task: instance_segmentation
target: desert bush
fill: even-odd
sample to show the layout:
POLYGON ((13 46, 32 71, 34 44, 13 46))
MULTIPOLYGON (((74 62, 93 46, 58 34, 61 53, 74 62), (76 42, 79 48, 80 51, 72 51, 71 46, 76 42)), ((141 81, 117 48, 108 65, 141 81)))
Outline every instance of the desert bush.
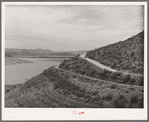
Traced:
POLYGON ((79 57, 81 55, 79 54, 76 56, 79 57))
POLYGON ((143 101, 144 103, 144 99, 142 94, 139 98, 138 104, 139 108, 143 108, 144 104, 143 101))
POLYGON ((114 106, 117 108, 123 108, 127 107, 127 104, 128 102, 125 96, 121 94, 121 95, 118 96, 113 102, 114 102, 114 106))
POLYGON ((95 91, 91 94, 96 95, 98 94, 98 91, 95 91))
POLYGON ((92 97, 91 96, 86 94, 84 98, 86 102, 87 102, 91 101, 92 97))
POLYGON ((64 88, 69 87, 74 85, 70 83, 72 82, 69 82, 68 76, 66 75, 60 75, 62 76, 58 78, 60 79, 57 79, 53 82, 54 86, 55 89, 60 88, 64 88))
POLYGON ((79 92, 76 91, 76 96, 80 97, 84 97, 85 95, 85 93, 79 92))
POLYGON ((136 83, 135 77, 134 79, 133 77, 131 78, 130 79, 129 83, 133 85, 137 84, 136 83))
POLYGON ((132 108, 143 108, 143 95, 140 96, 136 94, 132 96, 131 95, 131 100, 129 104, 129 107, 132 108))
POLYGON ((111 66, 111 68, 115 68, 116 64, 114 61, 111 66))
POLYGON ((137 90, 133 87, 128 88, 133 91, 137 90))
POLYGON ((96 102, 97 103, 101 101, 101 96, 94 96, 96 97, 92 97, 91 102, 96 102))
POLYGON ((96 71, 95 70, 91 70, 90 73, 89 77, 90 76, 93 77, 95 75, 96 71))
POLYGON ((144 86, 144 77, 143 75, 140 79, 139 85, 142 86, 144 86))
POLYGON ((112 84, 110 88, 113 89, 117 88, 117 84, 112 84))
POLYGON ((74 78, 77 78, 77 74, 72 73, 74 74, 70 75, 74 78))
POLYGON ((111 75, 112 78, 115 79, 119 76, 121 76, 122 73, 116 72, 112 72, 111 75))
POLYGON ((123 83, 128 83, 131 78, 130 75, 122 75, 122 79, 123 83))
POLYGON ((6 93, 10 92, 10 88, 9 90, 6 90, 6 93))
POLYGON ((109 91, 106 95, 102 96, 102 100, 103 99, 106 101, 110 101, 114 98, 113 97, 112 93, 109 93, 109 91))
POLYGON ((80 64, 76 64, 75 63, 74 68, 80 68, 82 66, 80 64))
POLYGON ((138 103, 139 97, 138 99, 138 95, 134 95, 132 96, 131 97, 131 103, 138 103))
POLYGON ((84 75, 86 72, 86 70, 84 69, 80 69, 79 73, 80 71, 80 74, 84 75))

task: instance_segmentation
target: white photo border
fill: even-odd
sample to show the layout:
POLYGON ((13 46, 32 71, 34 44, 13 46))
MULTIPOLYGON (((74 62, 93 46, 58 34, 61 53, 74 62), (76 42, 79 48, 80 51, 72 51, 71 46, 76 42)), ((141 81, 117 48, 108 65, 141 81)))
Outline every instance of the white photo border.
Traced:
POLYGON ((1 31, 2 39, 2 120, 147 120, 147 107, 148 109, 147 102, 148 104, 147 97, 147 88, 148 86, 147 77, 147 29, 147 2, 2 2, 2 8, 1 6, 2 16, 2 33, 1 31), (4 107, 5 95, 5 75, 4 71, 5 67, 5 54, 4 56, 5 50, 5 5, 144 5, 144 56, 144 104, 144 108, 142 109, 120 109, 110 108, 106 109, 96 108, 6 108, 4 107), (74 114, 72 114, 73 111, 81 112, 85 113, 80 115, 74 114))

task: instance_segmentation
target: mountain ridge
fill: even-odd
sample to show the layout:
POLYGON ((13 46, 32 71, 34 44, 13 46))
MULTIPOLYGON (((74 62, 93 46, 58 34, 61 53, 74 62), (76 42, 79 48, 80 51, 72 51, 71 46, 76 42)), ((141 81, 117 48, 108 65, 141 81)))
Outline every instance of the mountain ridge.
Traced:
POLYGON ((138 34, 131 37, 123 41, 122 41, 112 44, 93 50, 87 52, 86 57, 87 57, 96 61, 100 62, 100 63, 110 67, 117 70, 127 70, 133 73, 138 73, 143 74, 144 70, 144 35, 144 31, 143 31, 138 34))
POLYGON ((17 58, 22 57, 26 57, 30 56, 35 57, 41 57, 45 56, 43 57, 47 56, 48 57, 53 56, 57 57, 55 56, 68 56, 72 57, 76 55, 81 54, 88 51, 84 50, 86 51, 60 51, 62 52, 58 51, 53 51, 49 49, 43 49, 39 48, 35 49, 27 49, 11 48, 5 48, 5 56, 8 57, 19 57, 17 58))

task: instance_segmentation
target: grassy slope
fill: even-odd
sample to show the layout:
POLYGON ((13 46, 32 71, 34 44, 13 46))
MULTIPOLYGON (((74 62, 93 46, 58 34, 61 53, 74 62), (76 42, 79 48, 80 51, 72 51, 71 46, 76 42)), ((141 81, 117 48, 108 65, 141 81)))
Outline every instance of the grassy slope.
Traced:
POLYGON ((72 73, 61 71, 52 67, 43 72, 43 73, 31 79, 25 83, 16 87, 15 87, 9 91, 7 91, 5 98, 5 106, 8 107, 43 107, 74 108, 84 108, 82 107, 91 108, 126 108, 124 107, 131 108, 138 108, 138 107, 142 108, 143 106, 143 95, 140 91, 142 90, 142 87, 136 87, 124 85, 119 85, 111 83, 106 83, 102 81, 92 80, 88 78, 72 73))
POLYGON ((114 69, 123 70, 129 70, 130 72, 143 74, 144 66, 144 31, 124 41, 121 41, 117 43, 113 44, 100 48, 93 50, 88 52, 86 56, 91 59, 95 60, 107 66, 109 66, 114 69))
POLYGON ((107 70, 104 70, 97 67, 91 63, 83 59, 78 56, 77 56, 75 57, 74 57, 68 60, 65 60, 60 64, 59 68, 69 71, 75 72, 80 74, 95 78, 105 80, 111 82, 115 82, 125 84, 138 85, 143 86, 143 78, 141 77, 125 75, 120 73, 114 73, 107 70))

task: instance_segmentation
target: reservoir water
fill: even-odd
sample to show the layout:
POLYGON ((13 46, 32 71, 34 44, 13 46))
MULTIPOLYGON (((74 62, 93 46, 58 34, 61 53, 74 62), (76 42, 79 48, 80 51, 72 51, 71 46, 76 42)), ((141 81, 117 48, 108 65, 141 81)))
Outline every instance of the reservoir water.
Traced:
POLYGON ((59 61, 65 59, 58 58, 52 59, 54 58, 49 59, 51 58, 46 59, 48 58, 23 58, 23 60, 32 61, 33 63, 17 64, 9 65, 5 65, 5 84, 10 84, 8 85, 17 84, 23 83, 25 82, 31 78, 34 77, 39 74, 43 72, 43 70, 47 69, 52 66, 57 65, 61 64, 60 63, 59 61), (60 60, 58 61, 55 60, 60 60))

